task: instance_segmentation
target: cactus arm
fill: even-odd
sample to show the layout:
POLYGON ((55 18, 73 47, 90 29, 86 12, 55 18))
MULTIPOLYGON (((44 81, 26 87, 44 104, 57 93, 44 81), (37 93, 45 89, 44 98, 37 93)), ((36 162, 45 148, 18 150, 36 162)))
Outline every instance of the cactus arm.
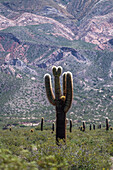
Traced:
POLYGON ((55 76, 57 73, 57 68, 58 67, 54 66, 52 68, 53 75, 55 76))
POLYGON ((62 95, 61 90, 60 81, 60 77, 62 70, 61 66, 60 68, 59 66, 58 68, 54 66, 53 68, 53 72, 55 83, 55 99, 58 100, 59 100, 62 95))
POLYGON ((65 72, 63 75, 63 96, 67 97, 66 96, 66 81, 67 83, 66 78, 67 76, 65 72))
POLYGON ((62 72, 62 67, 60 65, 57 70, 57 74, 60 78, 60 76, 62 72))
POLYGON ((48 74, 46 74, 45 77, 45 82, 46 92, 48 99, 51 104, 55 106, 56 105, 55 100, 54 94, 52 89, 51 76, 48 74))
POLYGON ((69 108, 71 107, 73 95, 73 81, 71 72, 67 72, 67 77, 66 81, 67 87, 66 92, 67 90, 66 94, 66 98, 65 102, 64 111, 65 113, 68 112, 69 108))

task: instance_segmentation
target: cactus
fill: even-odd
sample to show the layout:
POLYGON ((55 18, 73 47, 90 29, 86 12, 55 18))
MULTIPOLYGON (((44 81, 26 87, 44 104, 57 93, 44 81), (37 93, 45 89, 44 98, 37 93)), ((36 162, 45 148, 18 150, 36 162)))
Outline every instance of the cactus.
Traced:
POLYGON ((106 120, 106 130, 109 130, 109 122, 107 117, 106 120))
POLYGON ((72 132, 72 119, 70 119, 70 132, 72 132))
POLYGON ((43 126, 44 118, 42 116, 41 121, 41 131, 43 131, 43 126))
POLYGON ((101 129, 101 122, 99 125, 99 129, 101 129))
POLYGON ((64 139, 62 140, 66 141, 66 114, 71 106, 73 94, 73 81, 71 72, 65 72, 63 75, 63 95, 61 91, 60 80, 60 76, 62 72, 62 67, 57 67, 53 66, 52 70, 53 72, 54 78, 55 92, 55 96, 52 89, 51 76, 48 74, 45 75, 45 82, 46 92, 49 102, 56 107, 56 140, 58 143, 58 139, 64 139))
POLYGON ((85 131, 85 122, 83 122, 83 131, 85 131))
POLYGON ((95 124, 93 124, 93 130, 95 130, 95 124))
POLYGON ((93 129, 92 128, 91 124, 90 123, 89 130, 93 129))

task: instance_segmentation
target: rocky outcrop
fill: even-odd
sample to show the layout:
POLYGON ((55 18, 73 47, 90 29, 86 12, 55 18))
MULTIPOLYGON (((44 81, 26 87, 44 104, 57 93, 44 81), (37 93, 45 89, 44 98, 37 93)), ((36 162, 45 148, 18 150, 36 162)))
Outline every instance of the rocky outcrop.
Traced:
POLYGON ((24 62, 17 58, 15 59, 11 59, 6 62, 3 64, 2 64, 1 68, 2 72, 4 72, 8 71, 8 74, 11 74, 18 77, 17 72, 16 74, 16 70, 18 70, 23 73, 31 75, 35 75, 36 77, 37 73, 34 69, 32 69, 25 64, 24 62))
POLYGON ((42 60, 38 59, 34 62, 34 65, 40 68, 44 68, 51 67, 49 66, 56 64, 54 63, 59 63, 60 61, 60 63, 64 62, 65 63, 66 58, 71 57, 69 56, 73 57, 73 63, 75 59, 76 61, 82 63, 83 61, 83 63, 87 62, 87 60, 81 53, 76 50, 72 48, 64 47, 61 48, 56 50, 51 54, 50 54, 47 58, 46 60, 45 55, 47 54, 43 55, 44 56, 40 59, 42 60))

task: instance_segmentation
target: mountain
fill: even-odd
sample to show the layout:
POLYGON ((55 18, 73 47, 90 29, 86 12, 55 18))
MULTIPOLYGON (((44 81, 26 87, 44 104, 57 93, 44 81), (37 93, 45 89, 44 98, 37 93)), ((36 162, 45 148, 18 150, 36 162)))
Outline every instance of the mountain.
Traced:
MULTIPOLYGON (((63 71, 70 71, 73 73, 74 89, 74 97, 72 107, 66 117, 79 121, 85 120, 88 122, 104 122, 106 115, 112 122, 113 102, 113 24, 112 20, 113 8, 113 2, 105 0, 80 0, 82 1, 74 0, 33 0, 32 2, 29 0, 20 0, 17 2, 13 0, 2 0, 0 3, 0 79, 0 112, 1 116, 21 118, 28 117, 35 117, 39 118, 43 116, 47 119, 55 119, 55 111, 48 101, 45 93, 44 76, 47 73, 51 73, 52 65, 60 65, 63 67, 63 71)), ((53 82, 53 76, 52 78, 52 84, 53 82)))

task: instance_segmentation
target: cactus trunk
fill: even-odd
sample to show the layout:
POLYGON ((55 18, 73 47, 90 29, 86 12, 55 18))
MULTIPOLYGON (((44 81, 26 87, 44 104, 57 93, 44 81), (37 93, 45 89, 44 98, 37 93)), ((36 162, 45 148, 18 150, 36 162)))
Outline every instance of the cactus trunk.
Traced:
POLYGON ((56 141, 58 144, 59 139, 64 139, 62 140, 66 141, 66 112, 65 114, 64 109, 62 105, 59 106, 61 107, 56 107, 56 141))

